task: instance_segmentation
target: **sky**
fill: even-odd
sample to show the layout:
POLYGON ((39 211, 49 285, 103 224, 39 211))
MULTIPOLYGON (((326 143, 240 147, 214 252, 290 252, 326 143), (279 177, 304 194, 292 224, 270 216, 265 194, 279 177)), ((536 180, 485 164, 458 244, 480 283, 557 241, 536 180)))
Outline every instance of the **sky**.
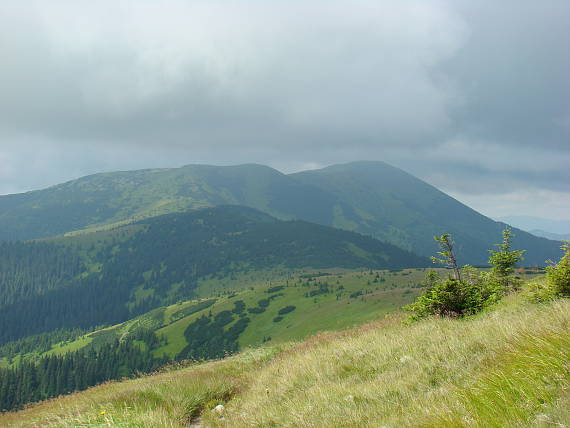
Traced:
POLYGON ((96 172, 205 163, 219 165, 260 162, 286 173, 357 160, 381 160, 406 170, 489 216, 526 215, 570 220, 570 1, 566 0, 301 0, 51 0, 20 0, 0 4, 0 195, 45 187, 96 172))

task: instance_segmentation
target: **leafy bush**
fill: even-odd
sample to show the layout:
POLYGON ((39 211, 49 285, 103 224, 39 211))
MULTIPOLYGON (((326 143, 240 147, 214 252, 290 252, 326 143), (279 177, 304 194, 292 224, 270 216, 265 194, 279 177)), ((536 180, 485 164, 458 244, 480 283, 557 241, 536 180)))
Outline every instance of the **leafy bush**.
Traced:
POLYGON ((282 321, 284 318, 282 316, 278 316, 273 318, 273 322, 277 323, 278 322, 282 321))
POLYGON ((436 262, 442 263, 452 271, 453 276, 449 275, 447 279, 443 279, 434 271, 428 272, 424 284, 426 288, 425 292, 413 303, 403 308, 413 313, 412 320, 423 318, 431 315, 453 317, 458 317, 476 313, 500 300, 505 293, 518 287, 517 279, 512 277, 516 263, 522 259, 523 251, 510 249, 511 231, 507 228, 503 233, 503 242, 499 245, 499 251, 490 250, 491 256, 489 261, 493 267, 490 272, 481 272, 469 265, 459 269, 453 250, 453 242, 450 235, 446 234, 434 238, 439 242, 441 250, 438 254, 440 258, 431 258, 436 262))
POLYGON ((561 247, 564 253, 559 262, 555 265, 547 267, 547 280, 552 289, 555 296, 562 297, 570 297, 570 241, 566 241, 561 247))
POLYGON ((551 300, 560 297, 570 297, 570 241, 565 241, 561 248, 564 253, 559 262, 546 268, 546 282, 535 282, 530 285, 530 294, 531 300, 541 302, 551 300))

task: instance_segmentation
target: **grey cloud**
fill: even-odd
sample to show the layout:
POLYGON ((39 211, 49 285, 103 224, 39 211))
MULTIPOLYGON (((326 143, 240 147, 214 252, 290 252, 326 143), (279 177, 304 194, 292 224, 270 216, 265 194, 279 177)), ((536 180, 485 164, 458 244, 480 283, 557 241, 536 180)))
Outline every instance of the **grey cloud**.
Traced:
POLYGON ((361 1, 199 1, 103 0, 98 2, 62 0, 47 2, 24 0, 0 5, 0 146, 0 193, 39 187, 101 170, 178 165, 203 162, 218 164, 253 162, 269 164, 287 172, 318 165, 362 159, 379 159, 396 164, 446 190, 480 202, 480 195, 535 190, 560 192, 570 200, 568 164, 570 160, 570 59, 565 42, 570 39, 570 3, 565 0, 492 2, 463 0, 361 1))
MULTIPOLYGON (((104 139, 155 143, 158 138, 176 142, 185 137, 197 146, 215 141, 221 145, 271 136, 293 145, 307 137, 341 145, 349 138, 364 140, 395 139, 410 143, 438 135, 448 124, 447 112, 448 94, 430 77, 430 68, 457 49, 462 28, 446 8, 435 3, 429 9, 419 2, 397 3, 364 1, 353 13, 348 1, 328 2, 326 9, 321 2, 276 3, 270 7, 261 2, 253 2, 255 13, 242 2, 224 7, 218 2, 194 2, 191 7, 175 1, 176 7, 153 10, 147 1, 140 9, 134 2, 122 12, 123 16, 108 23, 86 22, 87 29, 70 25, 80 36, 62 30, 61 16, 45 7, 35 11, 42 19, 22 13, 20 22, 3 28, 13 34, 22 34, 10 48, 18 52, 11 66, 0 74, 5 96, 0 106, 3 126, 36 131, 49 137, 79 139, 104 139), (202 22, 208 18, 218 22, 211 28, 202 22), (130 11, 135 11, 136 22, 126 20, 130 11)), ((79 2, 85 7, 77 20, 94 9, 111 8, 111 2, 79 2)))
POLYGON ((464 104, 451 112, 458 132, 467 133, 475 139, 500 140, 502 144, 537 146, 563 150, 568 150, 570 130, 570 70, 570 53, 564 40, 570 40, 570 28, 568 21, 570 14, 570 2, 563 0, 550 0, 546 2, 525 0, 500 2, 481 1, 477 2, 463 1, 460 7, 461 15, 466 17, 470 32, 461 49, 443 66, 443 70, 454 77, 464 97, 464 104))

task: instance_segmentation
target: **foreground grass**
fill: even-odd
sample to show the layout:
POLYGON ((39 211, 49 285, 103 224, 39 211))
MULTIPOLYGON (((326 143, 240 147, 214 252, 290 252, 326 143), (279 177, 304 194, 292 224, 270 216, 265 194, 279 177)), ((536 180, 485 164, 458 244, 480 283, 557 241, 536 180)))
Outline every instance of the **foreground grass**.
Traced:
POLYGON ((433 319, 409 325, 402 324, 403 316, 397 314, 350 331, 317 335, 295 346, 267 347, 245 352, 235 357, 134 380, 103 385, 84 392, 42 403, 24 411, 0 416, 0 426, 75 427, 182 427, 195 415, 201 412, 204 427, 472 427, 531 427, 570 426, 570 301, 562 301, 539 305, 528 304, 517 296, 512 296, 494 310, 465 320, 433 319), (225 404, 223 417, 211 410, 219 401, 225 404))
POLYGON ((208 412, 205 416, 212 425, 218 427, 447 427, 518 427, 554 424, 570 425, 570 407, 561 408, 562 403, 568 403, 570 383, 570 302, 561 302, 542 306, 520 305, 515 302, 506 302, 499 310, 466 320, 433 319, 404 327, 395 319, 355 331, 349 336, 327 339, 294 353, 279 356, 258 375, 248 390, 229 403, 223 420, 208 412))
POLYGON ((283 349, 279 347, 267 347, 248 351, 236 356, 225 359, 165 372, 132 380, 104 384, 85 391, 43 402, 19 412, 0 414, 0 427, 88 427, 163 428, 182 427, 203 409, 227 401, 245 387, 262 364, 283 349))

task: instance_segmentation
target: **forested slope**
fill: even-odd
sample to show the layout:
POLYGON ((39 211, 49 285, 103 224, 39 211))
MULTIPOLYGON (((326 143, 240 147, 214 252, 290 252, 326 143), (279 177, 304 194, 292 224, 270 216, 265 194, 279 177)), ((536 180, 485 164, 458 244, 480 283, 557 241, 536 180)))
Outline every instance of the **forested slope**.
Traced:
MULTIPOLYGON (((280 221, 258 211, 243 207, 223 206, 215 208, 151 218, 115 230, 74 237, 59 238, 40 244, 18 244, 15 248, 30 248, 30 256, 45 257, 46 248, 54 248, 54 257, 61 253, 69 256, 73 262, 53 286, 45 285, 42 279, 59 266, 40 263, 29 274, 25 288, 32 291, 24 294, 14 292, 12 285, 18 276, 4 276, 0 288, 0 299, 7 302, 0 312, 0 324, 5 327, 0 332, 0 343, 59 328, 88 328, 107 323, 118 323, 161 305, 192 298, 199 279, 209 277, 224 277, 240 272, 277 267, 291 268, 306 267, 373 268, 378 269, 428 266, 429 261, 392 245, 358 234, 300 221, 280 221), (38 253, 35 248, 45 249, 38 253)), ((15 259, 5 254, 5 263, 15 259)))

